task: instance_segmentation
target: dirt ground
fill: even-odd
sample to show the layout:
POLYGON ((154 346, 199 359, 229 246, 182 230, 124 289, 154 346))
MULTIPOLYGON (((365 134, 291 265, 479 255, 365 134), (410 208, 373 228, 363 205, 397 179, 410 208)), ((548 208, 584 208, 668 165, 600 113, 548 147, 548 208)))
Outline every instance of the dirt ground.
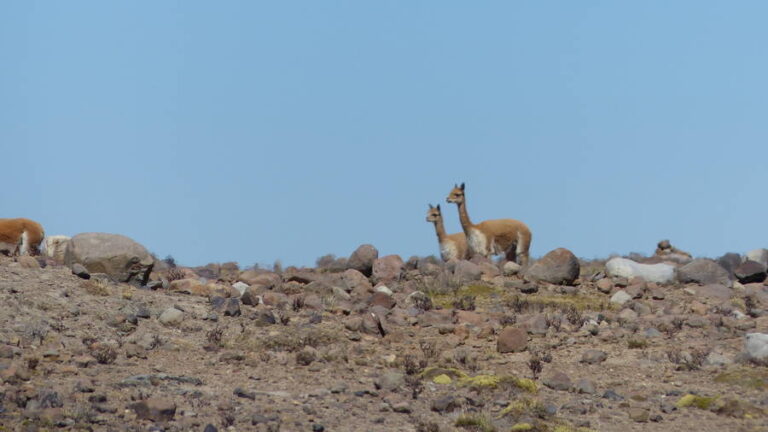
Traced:
POLYGON ((744 336, 748 332, 768 333, 766 286, 737 286, 727 298, 700 292, 694 284, 651 287, 638 281, 613 280, 602 293, 582 265, 582 277, 571 287, 525 283, 518 275, 487 278, 467 284, 441 284, 412 268, 386 286, 393 294, 334 288, 339 274, 310 268, 305 279, 282 274, 283 284, 260 292, 266 302, 253 307, 236 301, 222 307, 211 296, 183 294, 163 287, 153 290, 97 279, 81 280, 64 265, 39 268, 0 256, 0 431, 92 430, 92 431, 768 431, 768 367, 753 364, 744 357, 744 336), (504 327, 522 328, 514 352, 499 352, 504 327), (634 298, 621 306, 609 301, 618 288, 629 290, 634 298), (305 284, 321 302, 313 301, 301 290, 305 284), (418 301, 411 293, 421 287, 425 297, 418 301), (270 291, 278 301, 266 301, 270 291))

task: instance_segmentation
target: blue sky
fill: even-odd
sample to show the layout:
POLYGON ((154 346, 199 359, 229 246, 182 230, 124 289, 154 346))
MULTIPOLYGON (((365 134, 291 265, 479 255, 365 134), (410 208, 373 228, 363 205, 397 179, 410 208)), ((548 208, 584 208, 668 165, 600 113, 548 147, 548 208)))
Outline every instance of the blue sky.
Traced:
POLYGON ((0 189, 0 217, 28 217, 40 221, 51 235, 94 231, 124 233, 161 257, 171 254, 184 265, 235 260, 244 266, 281 260, 284 265, 309 265, 326 253, 347 257, 360 243, 373 243, 382 254, 427 255, 439 253, 433 229, 424 219, 428 203, 442 203, 448 232, 461 231, 455 207, 444 200, 455 182, 466 182, 468 209, 474 221, 509 217, 525 221, 533 230, 532 256, 563 246, 586 259, 636 251, 650 254, 662 238, 701 257, 766 247, 765 163, 768 152, 768 58, 766 54, 768 3, 756 1, 533 2, 383 1, 201 2, 197 1, 71 2, 24 1, 0 3, 0 150, 6 187, 0 189))

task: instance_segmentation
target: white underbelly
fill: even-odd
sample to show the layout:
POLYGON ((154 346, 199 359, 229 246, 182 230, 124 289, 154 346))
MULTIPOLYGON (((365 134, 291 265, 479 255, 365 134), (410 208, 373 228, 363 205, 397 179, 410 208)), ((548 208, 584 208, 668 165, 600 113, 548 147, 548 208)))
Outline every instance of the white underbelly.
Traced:
POLYGON ((471 229, 469 232, 468 241, 468 245, 471 251, 475 254, 480 254, 484 256, 489 256, 490 252, 488 249, 488 242, 487 238, 484 233, 477 229, 471 229))
POLYGON ((452 259, 458 259, 458 249, 454 243, 450 241, 444 241, 440 246, 441 257, 444 261, 448 261, 452 259))

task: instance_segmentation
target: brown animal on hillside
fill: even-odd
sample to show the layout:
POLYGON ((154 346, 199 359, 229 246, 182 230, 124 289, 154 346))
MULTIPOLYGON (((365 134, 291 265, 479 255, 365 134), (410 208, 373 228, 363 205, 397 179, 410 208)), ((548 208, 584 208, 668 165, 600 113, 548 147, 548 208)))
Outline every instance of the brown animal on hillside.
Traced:
POLYGON ((444 224, 439 203, 435 208, 430 203, 427 215, 426 220, 434 224, 440 248, 441 258, 446 262, 452 259, 469 259, 467 243, 465 234, 462 232, 451 234, 447 234, 444 227, 444 224))
POLYGON ((504 254, 507 259, 522 265, 527 265, 529 258, 529 250, 532 238, 531 232, 525 223, 512 219, 501 219, 484 221, 478 224, 473 224, 468 215, 464 190, 465 186, 463 182, 460 186, 455 186, 446 198, 447 202, 457 204, 462 227, 467 238, 468 247, 471 255, 477 254, 486 257, 494 255, 504 254))
POLYGON ((24 218, 14 218, 10 219, 0 219, 0 252, 4 253, 11 256, 20 255, 40 255, 40 246, 44 237, 44 231, 42 226, 37 222, 24 218))

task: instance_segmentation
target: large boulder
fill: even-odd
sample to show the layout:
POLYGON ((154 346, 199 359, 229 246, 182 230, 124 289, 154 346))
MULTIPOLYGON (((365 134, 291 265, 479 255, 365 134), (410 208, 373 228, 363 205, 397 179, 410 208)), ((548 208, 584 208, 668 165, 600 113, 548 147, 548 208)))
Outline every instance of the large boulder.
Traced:
POLYGON ((745 260, 749 260, 757 262, 765 266, 768 266, 768 249, 755 249, 747 252, 745 256, 745 260))
POLYGON ((719 265, 726 269, 731 277, 735 277, 734 273, 736 268, 743 262, 741 255, 734 253, 727 253, 716 260, 719 265))
POLYGON ((649 282, 653 282, 662 284, 673 282, 675 277, 675 267, 669 264, 664 263, 650 264, 642 264, 626 258, 615 257, 609 260, 606 264, 606 272, 613 277, 623 277, 629 279, 636 277, 640 277, 649 282))
POLYGON ((379 252, 373 245, 367 244, 363 244, 354 251, 347 261, 347 267, 351 269, 357 270, 367 276, 371 276, 374 262, 378 257, 379 252))
POLYGON ((142 245, 123 235, 102 233, 83 233, 72 237, 66 250, 64 259, 66 265, 71 266, 77 263, 82 265, 91 273, 104 273, 117 282, 125 282, 142 285, 147 283, 154 264, 154 259, 142 245))
POLYGON ((678 280, 682 283, 715 284, 720 284, 730 286, 731 282, 730 275, 727 270, 715 261, 709 259, 702 258, 694 260, 690 263, 683 266, 678 269, 678 280))
POLYGON ((404 263, 401 257, 397 255, 388 255, 374 260, 372 267, 372 280, 376 283, 385 283, 399 280, 404 270, 404 263))
POLYGON ((759 283, 764 281, 768 275, 766 266, 761 263, 747 259, 734 270, 734 275, 742 284, 753 283, 759 283))
POLYGON ((564 248, 558 248, 548 253, 543 257, 535 262, 526 272, 526 276, 532 279, 548 282, 554 284, 563 284, 570 285, 578 278, 580 270, 580 265, 578 260, 572 252, 564 248))

